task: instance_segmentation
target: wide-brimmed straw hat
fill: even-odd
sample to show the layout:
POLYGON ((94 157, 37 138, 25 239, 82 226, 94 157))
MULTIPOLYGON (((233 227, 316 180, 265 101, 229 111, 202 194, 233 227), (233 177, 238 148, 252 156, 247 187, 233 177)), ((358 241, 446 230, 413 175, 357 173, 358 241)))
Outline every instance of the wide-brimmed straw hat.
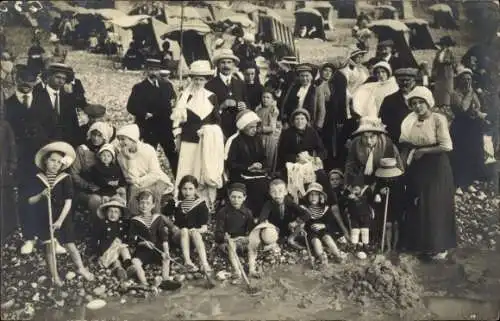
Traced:
POLYGON ((306 196, 310 193, 314 191, 320 193, 325 199, 325 201, 327 197, 326 193, 325 193, 322 185, 318 183, 314 182, 310 184, 309 185, 304 196, 306 196))
POLYGON ((382 158, 380 161, 380 165, 375 172, 375 176, 381 178, 389 178, 401 176, 403 173, 403 171, 397 167, 397 160, 394 158, 382 158))
POLYGON ((214 71, 211 67, 210 62, 207 60, 197 60, 192 63, 189 70, 188 75, 192 77, 195 76, 205 76, 205 77, 214 75, 214 71))
POLYGON ((233 60, 237 65, 240 61, 240 59, 235 55, 234 54, 232 50, 228 48, 223 48, 216 50, 214 53, 213 59, 212 59, 214 64, 217 65, 218 61, 222 59, 229 59, 233 60))
POLYGON ((61 170, 64 170, 70 167, 76 158, 76 154, 74 149, 72 146, 65 142, 60 141, 56 141, 48 144, 43 147, 36 153, 35 158, 35 163, 38 168, 44 170, 46 165, 42 163, 45 157, 48 153, 55 152, 59 152, 64 155, 63 159, 61 160, 62 164, 61 170))
POLYGON ((382 122, 380 118, 370 117, 362 117, 360 120, 360 124, 357 130, 353 132, 352 136, 358 135, 358 134, 366 132, 381 133, 387 133, 386 129, 384 128, 386 127, 382 122))
POLYGON ((62 73, 66 75, 68 79, 74 77, 74 72, 72 67, 66 64, 62 63, 52 63, 48 66, 47 71, 47 75, 51 75, 55 73, 62 73))
POLYGON ((100 219, 104 219, 106 214, 107 209, 110 207, 117 207, 121 209, 122 218, 123 217, 126 211, 126 207, 125 200, 118 196, 113 196, 109 201, 104 203, 100 205, 97 211, 97 215, 100 219))

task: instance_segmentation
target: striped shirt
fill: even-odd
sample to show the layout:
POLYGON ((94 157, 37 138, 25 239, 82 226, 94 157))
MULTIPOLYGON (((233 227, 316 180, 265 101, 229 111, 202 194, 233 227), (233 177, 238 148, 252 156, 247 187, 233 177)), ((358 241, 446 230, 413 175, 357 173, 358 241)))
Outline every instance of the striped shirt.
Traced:
POLYGON ((183 200, 180 204, 181 208, 183 213, 187 213, 191 210, 193 206, 197 201, 197 199, 193 199, 189 200, 185 199, 187 200, 183 200))
POLYGON ((316 206, 311 206, 308 208, 311 213, 311 219, 315 220, 319 219, 326 213, 325 208, 326 207, 316 206))
POLYGON ((57 173, 55 174, 49 173, 45 173, 47 180, 49 184, 50 189, 52 189, 54 186, 54 184, 58 175, 57 173))
POLYGON ((154 216, 152 215, 142 215, 140 218, 143 223, 148 227, 148 230, 151 226, 153 221, 154 216))

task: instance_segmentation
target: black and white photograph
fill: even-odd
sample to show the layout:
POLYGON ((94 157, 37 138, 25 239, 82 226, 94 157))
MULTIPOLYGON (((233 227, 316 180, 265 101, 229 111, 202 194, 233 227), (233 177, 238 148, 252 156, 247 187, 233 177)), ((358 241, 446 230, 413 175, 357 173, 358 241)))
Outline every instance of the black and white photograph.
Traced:
POLYGON ((500 319, 500 104, 500 1, 496 0, 267 0, 229 1, 79 0, 0 1, 0 319, 57 321, 224 320, 494 320, 500 319))

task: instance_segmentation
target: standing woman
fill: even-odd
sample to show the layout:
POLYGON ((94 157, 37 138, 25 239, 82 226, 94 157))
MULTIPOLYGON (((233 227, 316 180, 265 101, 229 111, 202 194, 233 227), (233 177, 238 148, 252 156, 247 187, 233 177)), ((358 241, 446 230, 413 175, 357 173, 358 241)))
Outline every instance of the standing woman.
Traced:
POLYGON ((403 234, 407 249, 430 256, 435 259, 446 259, 449 249, 456 246, 456 227, 454 207, 454 192, 453 175, 448 156, 448 152, 452 150, 452 143, 445 116, 432 112, 435 103, 432 93, 426 87, 418 86, 407 97, 413 112, 406 117, 401 126, 402 131, 400 139, 402 146, 408 167, 406 172, 407 196, 407 208, 406 227, 403 234))
POLYGON ((434 93, 436 106, 439 108, 450 106, 450 98, 454 88, 454 80, 456 59, 451 49, 455 44, 454 40, 449 36, 443 36, 436 44, 441 48, 436 54, 433 64, 432 77, 435 81, 433 93, 434 93))
MULTIPOLYGON (((209 61, 198 60, 191 64, 189 74, 191 82, 182 94, 172 114, 173 126, 173 133, 175 138, 176 148, 179 152, 179 160, 175 186, 179 186, 181 179, 186 175, 192 175, 197 179, 200 185, 200 194, 206 199, 209 209, 213 210, 217 188, 221 188, 224 163, 224 149, 223 134, 220 125, 219 107, 216 95, 204 87, 208 80, 215 72, 211 69, 209 61)), ((178 191, 174 194, 177 198, 178 191)))
POLYGON ((472 86, 473 78, 473 71, 467 68, 463 68, 458 71, 457 80, 457 85, 451 97, 451 111, 453 116, 453 120, 450 127, 450 132, 454 148, 451 154, 451 162, 455 184, 458 188, 462 189, 472 185, 474 180, 478 180, 483 178, 486 172, 484 156, 483 131, 487 114, 481 111, 481 103, 472 86))

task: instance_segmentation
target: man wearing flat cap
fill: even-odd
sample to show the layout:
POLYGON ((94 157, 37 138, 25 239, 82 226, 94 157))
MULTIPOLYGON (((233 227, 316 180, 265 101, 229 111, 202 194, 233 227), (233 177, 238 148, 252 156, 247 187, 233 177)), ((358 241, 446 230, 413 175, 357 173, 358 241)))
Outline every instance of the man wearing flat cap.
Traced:
POLYGON ((385 97, 381 105, 379 116, 385 125, 389 136, 394 143, 398 146, 399 139, 401 132, 401 125, 403 121, 411 112, 407 99, 408 94, 415 88, 417 83, 416 81, 418 74, 418 70, 414 68, 399 68, 394 73, 399 89, 398 91, 385 97))
POLYGON ((220 108, 221 116, 221 127, 226 139, 235 134, 237 130, 236 123, 236 115, 240 111, 249 107, 249 101, 245 83, 234 75, 236 69, 236 65, 241 61, 236 57, 231 49, 220 49, 214 53, 213 62, 217 69, 217 75, 206 83, 205 88, 215 94, 220 108))
POLYGON ((172 104, 177 97, 174 89, 172 85, 169 81, 164 81, 160 75, 163 71, 160 63, 149 62, 147 65, 146 78, 142 81, 134 85, 128 100, 127 107, 128 112, 135 116, 135 121, 139 128, 141 137, 145 142, 151 145, 155 148, 160 144, 164 151, 175 177, 178 161, 178 155, 175 149, 174 138, 172 132, 173 124, 170 118, 172 113, 172 104))
POLYGON ((298 81, 292 85, 286 94, 281 107, 281 118, 284 123, 289 121, 288 117, 289 117, 295 109, 306 109, 309 113, 311 117, 310 123, 320 132, 324 124, 326 111, 325 106, 325 100, 320 97, 321 93, 313 83, 314 71, 311 65, 307 64, 301 64, 295 69, 298 81))
POLYGON ((55 119, 55 126, 50 129, 56 139, 62 140, 70 144, 75 147, 85 142, 85 137, 79 125, 77 109, 77 101, 74 94, 66 92, 63 87, 74 74, 73 70, 69 65, 58 63, 54 63, 48 66, 46 73, 46 81, 37 85, 33 91, 37 101, 46 106, 50 106, 55 119))
POLYGON ((393 40, 387 39, 389 40, 384 40, 379 42, 377 46, 377 50, 376 57, 369 60, 368 65, 372 66, 381 61, 386 61, 391 66, 392 70, 395 70, 402 67, 403 65, 400 58, 394 48, 395 45, 393 40))

